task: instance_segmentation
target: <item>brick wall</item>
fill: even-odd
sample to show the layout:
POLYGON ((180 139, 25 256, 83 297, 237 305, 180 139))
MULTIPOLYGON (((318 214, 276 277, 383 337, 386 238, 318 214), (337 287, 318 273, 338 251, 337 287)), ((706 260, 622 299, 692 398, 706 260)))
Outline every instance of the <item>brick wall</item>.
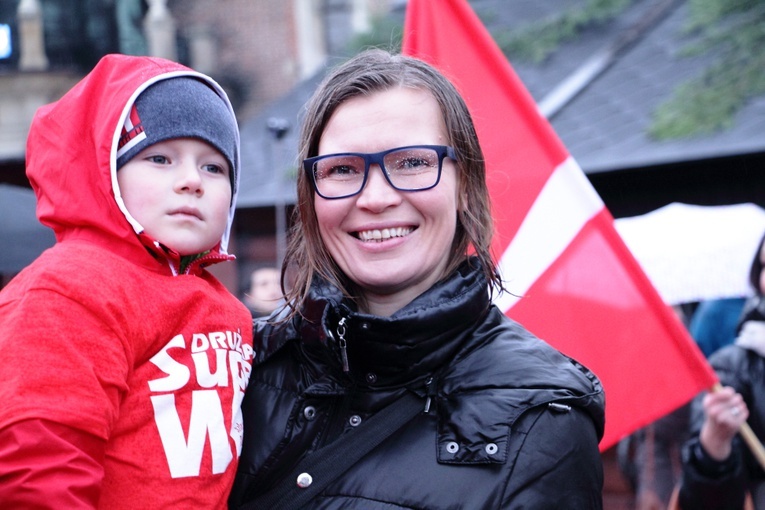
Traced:
POLYGON ((175 0, 168 5, 175 19, 179 37, 183 40, 190 40, 196 30, 207 30, 216 46, 217 59, 214 70, 205 70, 220 82, 231 96, 240 118, 248 118, 266 105, 289 91, 299 81, 299 69, 295 36, 293 1, 248 0, 175 0))

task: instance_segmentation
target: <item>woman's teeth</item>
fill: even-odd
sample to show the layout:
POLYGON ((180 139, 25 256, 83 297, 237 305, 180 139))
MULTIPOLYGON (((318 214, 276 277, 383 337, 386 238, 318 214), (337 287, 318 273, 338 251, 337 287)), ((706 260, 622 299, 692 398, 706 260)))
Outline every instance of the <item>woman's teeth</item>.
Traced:
POLYGON ((358 231, 358 237, 359 239, 366 242, 371 241, 381 242, 394 237, 404 237, 413 231, 413 228, 409 227, 399 227, 395 228, 387 228, 379 230, 358 231))

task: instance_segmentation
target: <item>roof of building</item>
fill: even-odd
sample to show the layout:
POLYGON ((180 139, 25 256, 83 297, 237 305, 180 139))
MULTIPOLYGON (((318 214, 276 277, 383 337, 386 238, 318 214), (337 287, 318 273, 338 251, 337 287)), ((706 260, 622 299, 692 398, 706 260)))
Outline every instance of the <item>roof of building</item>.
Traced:
POLYGON ((592 58, 608 53, 627 31, 642 31, 631 44, 613 56, 613 61, 578 94, 550 117, 553 128, 586 173, 591 173, 765 151, 765 95, 753 99, 736 115, 730 128, 710 134, 659 142, 647 134, 656 107, 670 96, 678 85, 700 75, 706 66, 715 59, 715 55, 707 53, 691 57, 684 54, 688 39, 683 29, 688 17, 688 3, 676 0, 639 0, 614 22, 567 44, 542 65, 516 63, 514 68, 536 100, 542 103, 555 86, 576 72, 592 58))
POLYGON ((319 73, 300 83, 284 96, 271 104, 255 117, 241 124, 241 151, 242 171, 240 179, 240 189, 237 200, 237 207, 261 207, 273 205, 277 203, 292 204, 296 199, 294 182, 297 169, 297 153, 299 122, 303 108, 323 77, 323 73, 319 73), (280 122, 285 130, 278 139, 274 129, 269 129, 269 123, 280 122))
MULTIPOLYGON (((512 62, 514 68, 572 155, 587 174, 705 159, 734 155, 765 152, 765 95, 752 99, 735 116, 729 128, 710 134, 666 141, 653 140, 647 133, 655 108, 670 96, 678 85, 696 76, 715 58, 715 54, 685 55, 684 50, 689 40, 683 29, 688 15, 688 6, 685 0, 633 0, 629 6, 611 22, 591 25, 575 38, 566 42, 542 63, 512 62)), ((241 207, 270 206, 278 195, 288 203, 294 202, 294 186, 288 185, 277 192, 276 166, 296 168, 297 128, 300 111, 321 77, 317 76, 302 83, 256 117, 244 122, 242 132, 243 185, 239 203, 241 207), (281 154, 274 155, 273 137, 265 127, 268 118, 286 118, 293 126, 277 147, 281 154)), ((571 0, 540 1, 534 0, 472 0, 471 5, 490 31, 505 30, 547 17, 559 10, 573 5, 571 0)))

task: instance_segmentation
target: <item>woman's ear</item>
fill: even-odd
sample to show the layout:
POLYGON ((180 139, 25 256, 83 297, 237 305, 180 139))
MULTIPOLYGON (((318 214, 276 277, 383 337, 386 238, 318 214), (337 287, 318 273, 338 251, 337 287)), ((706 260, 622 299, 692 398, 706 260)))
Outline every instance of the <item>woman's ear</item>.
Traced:
POLYGON ((468 210, 469 201, 468 198, 468 194, 464 186, 459 192, 458 201, 458 212, 464 212, 468 210))

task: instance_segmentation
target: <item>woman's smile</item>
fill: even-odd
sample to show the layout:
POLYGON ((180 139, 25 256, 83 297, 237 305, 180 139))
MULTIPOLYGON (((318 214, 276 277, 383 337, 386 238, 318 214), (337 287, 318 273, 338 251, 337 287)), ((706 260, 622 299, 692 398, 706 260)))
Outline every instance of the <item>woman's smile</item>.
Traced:
POLYGON ((351 234, 364 242, 382 242, 395 237, 405 237, 416 229, 409 227, 397 227, 395 228, 389 228, 377 229, 355 232, 351 234))

